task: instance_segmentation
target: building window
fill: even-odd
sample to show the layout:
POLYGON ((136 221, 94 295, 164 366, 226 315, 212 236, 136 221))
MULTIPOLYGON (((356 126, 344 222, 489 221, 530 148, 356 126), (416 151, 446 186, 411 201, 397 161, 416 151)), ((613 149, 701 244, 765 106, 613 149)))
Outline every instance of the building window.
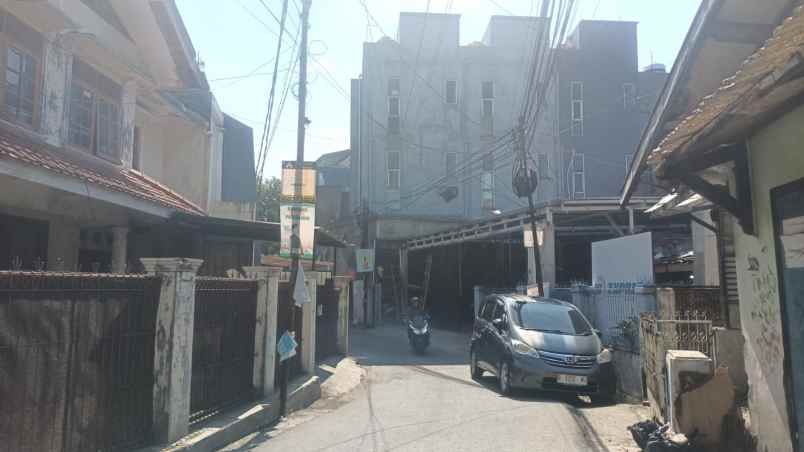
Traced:
POLYGON ((572 136, 583 136, 583 124, 584 116, 583 111, 584 107, 583 96, 583 82, 571 82, 571 132, 572 136))
POLYGON ((135 125, 133 132, 132 160, 132 165, 133 169, 137 170, 141 170, 141 145, 140 128, 135 125))
POLYGON ((573 198, 577 199, 586 197, 585 174, 585 156, 581 153, 574 153, 571 164, 572 181, 572 190, 573 198))
POLYGON ((399 96, 400 86, 398 77, 391 77, 388 82, 388 129, 389 133, 396 134, 400 134, 400 98, 399 96))
POLYGON ((114 159, 119 159, 122 126, 120 105, 121 89, 117 84, 77 59, 73 62, 73 78, 70 90, 69 115, 69 144, 103 157, 114 159))
POLYGON ((39 98, 41 90, 40 83, 42 39, 39 33, 10 15, 0 13, 0 58, 4 58, 4 87, 0 92, 0 103, 3 107, 2 116, 9 120, 30 128, 37 126, 38 116, 40 106, 39 98))
POLYGON ((494 86, 493 82, 489 81, 484 81, 481 86, 482 116, 485 117, 492 117, 494 113, 494 86))
POLYGON ((388 96, 399 96, 400 90, 400 81, 399 77, 391 77, 388 81, 388 96))
POLYGON ((15 120, 31 126, 34 122, 35 99, 38 62, 28 53, 12 46, 7 48, 6 59, 6 79, 5 104, 8 114, 15 120))
POLYGON ((387 156, 387 173, 386 184, 387 188, 397 190, 400 188, 400 151, 388 151, 387 156))
POLYGON ((538 175, 540 181, 549 179, 550 177, 549 162, 548 155, 543 153, 538 153, 538 175))
POLYGON ((623 89, 623 106, 625 110, 629 110, 633 109, 636 105, 637 101, 636 86, 632 83, 624 83, 622 87, 623 89))
POLYGON ((447 104, 457 104, 457 81, 453 80, 447 80, 445 88, 445 100, 447 104))
POLYGON ((485 172, 481 174, 481 209, 488 210, 494 209, 494 172, 485 172))
POLYGON ((445 156, 445 173, 447 177, 451 177, 455 176, 456 172, 457 164, 457 152, 447 152, 445 156))
POLYGON ((389 97, 388 102, 388 109, 389 117, 396 117, 400 116, 400 106, 399 97, 389 97))

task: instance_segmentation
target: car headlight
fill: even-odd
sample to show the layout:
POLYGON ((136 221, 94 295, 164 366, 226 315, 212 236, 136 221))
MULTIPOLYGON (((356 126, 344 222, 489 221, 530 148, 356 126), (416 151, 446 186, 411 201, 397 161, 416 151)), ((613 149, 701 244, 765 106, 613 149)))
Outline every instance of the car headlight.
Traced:
POLYGON ((612 361, 612 355, 609 349, 603 349, 600 354, 597 355, 597 361, 599 364, 603 364, 608 363, 612 361))
POLYGON ((540 356, 537 350, 534 349, 523 342, 518 340, 513 339, 512 344, 514 352, 518 354, 537 358, 540 356))

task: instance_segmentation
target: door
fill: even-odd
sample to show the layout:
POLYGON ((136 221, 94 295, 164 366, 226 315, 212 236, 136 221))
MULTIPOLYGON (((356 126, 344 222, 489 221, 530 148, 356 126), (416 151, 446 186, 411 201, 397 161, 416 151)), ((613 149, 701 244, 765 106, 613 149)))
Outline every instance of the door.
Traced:
POLYGON ((496 305, 496 300, 490 298, 485 300, 480 310, 475 322, 475 343, 474 348, 478 362, 484 367, 489 367, 489 355, 488 350, 489 334, 489 330, 492 326, 491 325, 492 316, 496 305))
MULTIPOLYGON (((507 326, 503 328, 499 329, 489 321, 488 336, 488 345, 489 363, 494 367, 495 371, 499 369, 503 359, 505 358, 505 341, 508 336, 507 332, 507 326)), ((505 309, 502 301, 497 300, 494 306, 494 312, 492 315, 492 320, 505 318, 505 309)))
POLYGON ((774 224, 779 275, 780 298, 783 321, 783 333, 785 341, 785 384, 789 401, 791 405, 788 409, 793 437, 797 451, 804 451, 804 329, 800 327, 804 322, 804 178, 796 182, 773 190, 771 194, 773 206, 774 224))

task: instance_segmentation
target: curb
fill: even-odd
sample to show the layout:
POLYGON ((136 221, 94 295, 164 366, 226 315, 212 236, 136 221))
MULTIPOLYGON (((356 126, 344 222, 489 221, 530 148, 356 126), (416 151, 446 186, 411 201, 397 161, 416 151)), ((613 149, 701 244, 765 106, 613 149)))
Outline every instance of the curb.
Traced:
MULTIPOLYGON (((264 400, 252 405, 242 407, 228 411, 196 426, 192 432, 175 443, 168 446, 158 446, 140 449, 136 452, 213 452, 229 444, 274 422, 279 419, 278 406, 278 394, 270 400, 264 400)), ((298 385, 288 395, 287 407, 288 413, 301 410, 309 406, 321 397, 321 386, 318 376, 309 376, 303 381, 297 380, 298 385)))

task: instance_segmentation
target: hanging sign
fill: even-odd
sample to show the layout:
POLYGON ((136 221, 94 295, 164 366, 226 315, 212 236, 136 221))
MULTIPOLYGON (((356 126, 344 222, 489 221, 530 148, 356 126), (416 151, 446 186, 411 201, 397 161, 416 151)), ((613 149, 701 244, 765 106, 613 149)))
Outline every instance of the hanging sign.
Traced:
POLYGON ((315 205, 304 203, 282 203, 280 207, 281 223, 281 233, 280 256, 287 258, 297 255, 304 260, 313 260, 315 229, 315 205))
POLYGON ((316 168, 314 162, 304 162, 300 169, 296 161, 282 161, 282 171, 281 200, 289 202, 301 202, 314 204, 316 200, 316 168), (297 195, 297 187, 298 191, 299 195, 297 195))
POLYGON ((356 249, 356 271, 359 273, 369 273, 374 271, 374 267, 375 259, 374 249, 356 249))
MULTIPOLYGON (((525 248, 533 248, 533 236, 530 223, 523 225, 523 242, 525 248)), ((537 224, 537 238, 540 248, 543 244, 543 237, 544 231, 537 224)))
POLYGON ((281 231, 280 256, 287 258, 297 256, 304 260, 312 260, 314 251, 315 224, 316 180, 315 164, 311 162, 304 162, 300 168, 295 161, 282 161, 282 180, 280 202, 280 215, 281 231))

